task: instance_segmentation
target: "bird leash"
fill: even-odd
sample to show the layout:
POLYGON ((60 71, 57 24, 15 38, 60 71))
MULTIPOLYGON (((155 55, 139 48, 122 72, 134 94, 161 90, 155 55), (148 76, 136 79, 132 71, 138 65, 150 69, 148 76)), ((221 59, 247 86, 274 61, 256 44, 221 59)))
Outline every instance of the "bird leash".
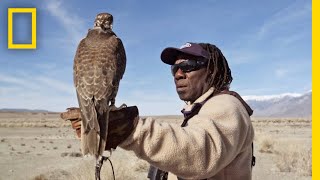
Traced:
POLYGON ((110 152, 110 156, 101 156, 101 158, 99 158, 96 164, 95 171, 95 179, 97 180, 101 180, 100 175, 101 169, 104 161, 107 160, 108 160, 111 166, 113 175, 113 180, 115 180, 115 176, 114 169, 113 165, 110 159, 112 152, 111 150, 110 152))

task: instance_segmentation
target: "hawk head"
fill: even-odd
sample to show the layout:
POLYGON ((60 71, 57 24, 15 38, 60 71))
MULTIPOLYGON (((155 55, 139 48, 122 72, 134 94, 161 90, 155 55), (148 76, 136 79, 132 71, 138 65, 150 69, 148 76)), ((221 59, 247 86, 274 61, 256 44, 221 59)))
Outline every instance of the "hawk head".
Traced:
POLYGON ((107 13, 98 13, 96 17, 94 23, 94 28, 100 28, 104 31, 109 30, 107 29, 112 29, 113 20, 113 16, 111 14, 107 13))

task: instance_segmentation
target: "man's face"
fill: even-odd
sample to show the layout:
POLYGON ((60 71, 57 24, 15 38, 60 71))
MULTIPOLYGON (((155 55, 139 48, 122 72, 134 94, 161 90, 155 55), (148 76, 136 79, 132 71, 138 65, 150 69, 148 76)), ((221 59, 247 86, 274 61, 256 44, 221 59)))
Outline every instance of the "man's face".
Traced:
MULTIPOLYGON (((207 74, 206 68, 201 68, 201 69, 189 72, 185 72, 185 73, 180 69, 178 69, 176 73, 174 75, 174 81, 176 86, 176 90, 181 100, 187 101, 191 101, 192 103, 203 94, 210 88, 209 85, 206 80, 207 74)), ((188 59, 192 59, 195 60, 196 58, 192 56, 188 55, 180 55, 175 62, 175 64, 178 64, 188 59)))

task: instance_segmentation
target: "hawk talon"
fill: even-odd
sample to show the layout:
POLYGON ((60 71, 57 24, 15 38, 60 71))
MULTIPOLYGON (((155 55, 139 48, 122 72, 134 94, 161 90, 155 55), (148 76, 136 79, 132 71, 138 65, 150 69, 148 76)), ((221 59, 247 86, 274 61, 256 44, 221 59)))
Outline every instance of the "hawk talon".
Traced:
POLYGON ((96 180, 100 180, 100 174, 103 163, 103 161, 104 161, 108 158, 103 156, 102 157, 98 159, 96 163, 95 174, 95 178, 96 180))
POLYGON ((108 160, 109 161, 112 168, 113 175, 113 179, 115 180, 114 170, 111 160, 109 159, 111 156, 111 150, 110 152, 110 156, 106 157, 108 156, 101 156, 96 162, 95 175, 95 179, 97 180, 101 180, 100 174, 102 166, 104 161, 108 160))
POLYGON ((102 167, 98 166, 98 164, 96 165, 95 174, 95 178, 96 180, 100 180, 100 174, 101 168, 102 167))

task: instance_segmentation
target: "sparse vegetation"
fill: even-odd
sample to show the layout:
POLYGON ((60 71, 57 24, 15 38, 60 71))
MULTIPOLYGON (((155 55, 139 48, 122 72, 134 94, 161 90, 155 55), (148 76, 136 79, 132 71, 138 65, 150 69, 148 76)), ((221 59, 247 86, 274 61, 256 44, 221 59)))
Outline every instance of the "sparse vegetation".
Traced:
MULTIPOLYGON (((114 160, 113 158, 112 162, 114 167, 116 179, 134 180, 139 179, 146 179, 147 173, 147 168, 143 167, 148 167, 148 165, 142 165, 146 163, 144 162, 141 163, 142 160, 135 159, 133 156, 129 163, 127 159, 120 159, 114 160), (138 171, 135 167, 136 163, 140 164, 142 168, 138 168, 138 171), (145 171, 142 169, 146 169, 145 171), (134 159, 133 161, 131 160, 134 159)), ((81 161, 78 166, 72 169, 72 179, 76 180, 81 179, 94 179, 94 160, 92 159, 85 159, 81 161)), ((102 166, 101 175, 101 179, 113 179, 112 174, 111 165, 107 162, 106 161, 103 167, 102 166)))
MULTIPOLYGON (((6 167, 0 168, 0 173, 3 178, 8 179, 72 179, 76 180, 83 179, 94 179, 94 160, 82 157, 79 140, 75 136, 74 131, 70 128, 70 122, 66 121, 60 120, 58 114, 52 114, 48 113, 45 118, 38 118, 41 116, 30 114, 19 117, 17 115, 13 118, 1 118, 0 112, 0 127, 10 127, 10 133, 5 133, 2 130, 1 139, 2 146, 0 158, 12 158, 14 163, 16 158, 28 160, 33 158, 29 166, 24 170, 32 172, 39 172, 24 178, 18 178, 19 173, 12 173, 6 167), (37 171, 40 160, 44 166, 55 164, 57 160, 62 163, 57 163, 56 168, 61 168, 65 169, 67 164, 70 168, 65 170, 57 169, 52 169, 37 171), (16 136, 10 137, 11 131, 17 129, 34 133, 26 136, 16 136), (35 168, 30 171, 30 167, 35 168), (51 128, 44 128, 44 126, 51 128), (37 118, 32 117, 37 116, 37 118)), ((255 155, 257 158, 257 163, 253 171, 254 179, 281 179, 285 180, 298 179, 307 180, 311 175, 311 134, 311 119, 272 118, 272 119, 259 118, 252 121, 255 131, 255 155)), ((147 173, 149 167, 148 163, 135 157, 133 153, 118 148, 113 154, 111 159, 115 169, 116 179, 146 179, 147 173)), ((102 179, 112 179, 111 165, 106 161, 102 169, 102 179)), ((156 118, 160 121, 172 122, 181 124, 182 116, 173 116, 163 117, 157 116, 156 118)), ((25 163, 16 163, 15 165, 20 167, 25 163)))
POLYGON ((41 174, 37 176, 34 177, 33 180, 49 180, 53 179, 51 180, 62 179, 70 179, 71 175, 70 172, 65 171, 65 170, 60 169, 56 169, 54 170, 49 172, 45 174, 41 174))
POLYGON ((76 152, 72 152, 68 154, 70 155, 68 156, 73 157, 82 157, 82 153, 76 152))
POLYGON ((61 152, 61 157, 63 157, 68 156, 68 153, 66 152, 62 153, 61 152))
POLYGON ((274 151, 274 140, 270 139, 272 138, 266 137, 268 138, 264 138, 261 143, 260 145, 260 149, 259 152, 264 153, 273 153, 274 151))
MULTIPOLYGON (((256 121, 253 123, 255 128, 256 135, 255 140, 255 145, 260 153, 263 153, 265 157, 272 159, 273 164, 276 169, 273 171, 278 172, 291 174, 295 174, 294 178, 295 177, 300 177, 304 176, 309 177, 312 175, 312 170, 311 166, 312 162, 311 153, 311 120, 297 119, 297 121, 286 119, 276 119, 268 120, 263 121, 263 120, 256 121), (304 134, 306 139, 303 142, 300 136, 304 134)), ((258 164, 259 162, 259 156, 258 158, 258 164)))
POLYGON ((65 156, 74 157, 82 157, 82 154, 78 152, 69 152, 71 153, 67 152, 63 152, 65 153, 61 153, 61 157, 67 157, 65 156))
POLYGON ((32 180, 48 180, 46 176, 42 174, 39 175, 33 178, 35 179, 32 180))
POLYGON ((274 159, 278 168, 279 168, 280 172, 296 172, 302 175, 307 176, 311 176, 312 169, 311 167, 312 163, 311 152, 311 147, 306 147, 295 145, 289 145, 285 147, 283 146, 279 146, 276 151, 276 158, 274 159))

